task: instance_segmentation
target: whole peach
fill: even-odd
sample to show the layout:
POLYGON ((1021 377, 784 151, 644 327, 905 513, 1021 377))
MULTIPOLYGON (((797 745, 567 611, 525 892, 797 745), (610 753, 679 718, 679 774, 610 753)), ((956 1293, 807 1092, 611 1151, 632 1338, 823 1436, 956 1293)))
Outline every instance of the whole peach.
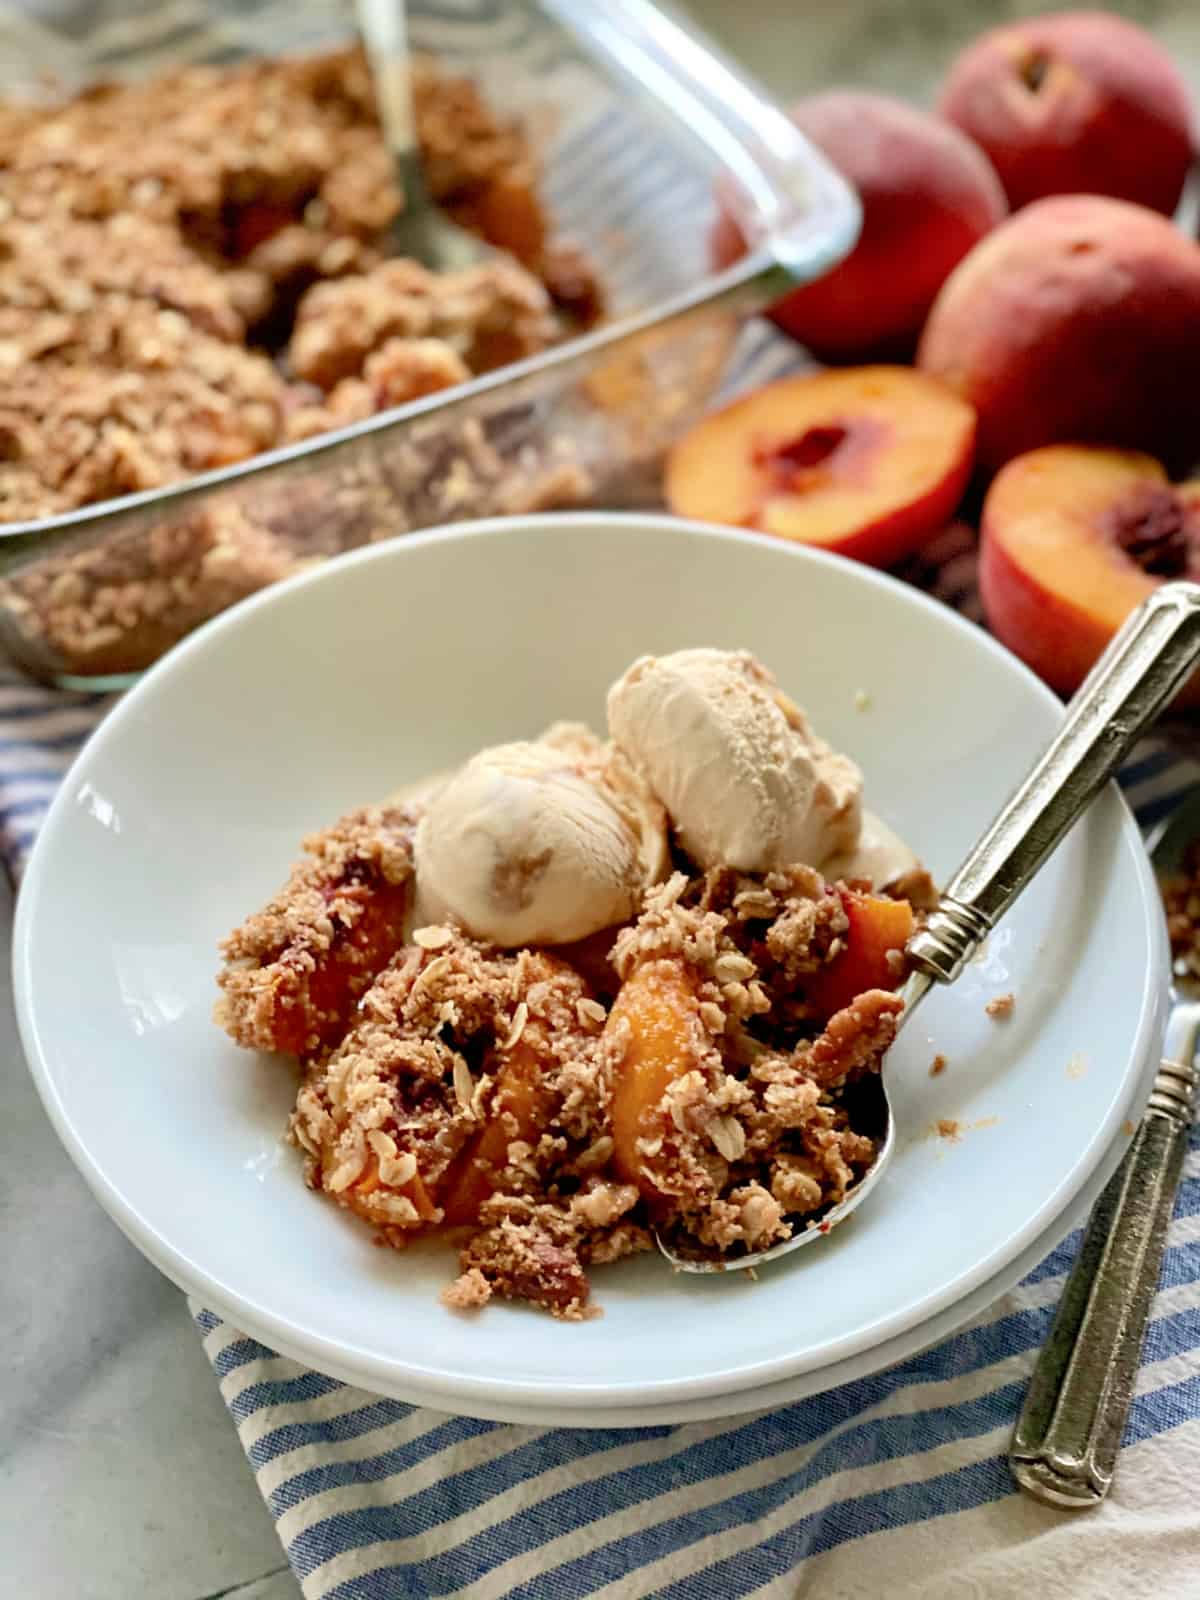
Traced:
MULTIPOLYGON (((825 361, 910 355, 927 312, 944 279, 972 246, 1008 213, 1002 189, 986 158, 971 142, 942 120, 884 95, 836 89, 799 102, 790 113, 798 126, 857 189, 863 208, 863 229, 851 256, 820 280, 791 292, 771 312, 774 322, 825 361)), ((711 241, 714 263, 725 266, 744 252, 746 242, 728 204, 721 201, 711 241)))
POLYGON ((978 458, 993 469, 1023 451, 1056 441, 1095 442, 1146 449, 1184 467, 1200 449, 1200 247, 1157 213, 1119 201, 1087 195, 1040 200, 1009 219, 978 245, 947 280, 931 312, 918 351, 918 367, 947 384, 978 411, 978 458))
POLYGON ((953 65, 938 102, 941 114, 969 135, 989 154, 1014 209, 1046 195, 1083 192, 1122 198, 1170 214, 1177 204, 1193 158, 1190 102, 1184 81, 1165 51, 1142 28, 1108 13, 1081 11, 1044 15, 995 28, 971 45, 953 65))

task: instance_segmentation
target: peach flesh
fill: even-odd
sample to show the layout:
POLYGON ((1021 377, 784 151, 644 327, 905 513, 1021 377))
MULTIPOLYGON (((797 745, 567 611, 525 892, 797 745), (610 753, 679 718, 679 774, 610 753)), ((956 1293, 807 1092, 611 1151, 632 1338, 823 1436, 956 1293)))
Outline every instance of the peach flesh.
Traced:
MULTIPOLYGON (((1176 576, 1200 576, 1200 482, 1170 485, 1160 464, 1148 455, 1082 446, 1052 446, 1015 459, 997 475, 983 506, 979 585, 990 629, 1060 694, 1072 694, 1130 611, 1160 583, 1176 576)), ((1200 703, 1200 684, 1193 683, 1183 696, 1189 703, 1200 703)))
POLYGON ((741 397, 703 420, 674 446, 666 468, 667 504, 680 515, 757 529, 882 565, 901 559, 947 523, 966 488, 973 460, 974 413, 942 387, 906 369, 867 366, 788 378, 741 397))
POLYGON ((648 1198, 656 1198, 658 1191, 645 1170, 638 1142, 658 1131, 662 1099, 670 1083, 693 1067, 697 1055, 698 1004, 693 982, 680 962, 665 958, 639 967, 625 982, 610 1012, 608 1029, 626 1028, 628 1042, 614 1088, 611 1111, 614 1167, 624 1182, 637 1184, 648 1198))

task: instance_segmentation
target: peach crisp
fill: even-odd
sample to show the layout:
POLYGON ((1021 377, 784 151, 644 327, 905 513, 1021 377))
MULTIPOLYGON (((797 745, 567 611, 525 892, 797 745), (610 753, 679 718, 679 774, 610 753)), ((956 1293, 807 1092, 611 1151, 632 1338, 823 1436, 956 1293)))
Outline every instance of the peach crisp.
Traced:
POLYGON ((757 1252, 819 1222, 874 1161, 876 1138, 854 1087, 877 1073, 898 1024, 905 944, 933 888, 911 852, 862 806, 859 768, 828 746, 760 664, 745 652, 692 650, 636 662, 609 693, 609 741, 578 725, 556 725, 536 741, 493 748, 404 802, 362 809, 306 842, 307 857, 278 895, 225 941, 218 1020, 240 1045, 298 1058, 300 1083, 289 1132, 305 1158, 309 1185, 367 1222, 381 1243, 400 1248, 420 1232, 440 1229, 459 1249, 460 1274, 443 1295, 448 1306, 467 1310, 498 1296, 532 1302, 569 1321, 591 1314, 589 1268, 651 1247, 656 1234, 679 1251, 721 1259, 757 1252))

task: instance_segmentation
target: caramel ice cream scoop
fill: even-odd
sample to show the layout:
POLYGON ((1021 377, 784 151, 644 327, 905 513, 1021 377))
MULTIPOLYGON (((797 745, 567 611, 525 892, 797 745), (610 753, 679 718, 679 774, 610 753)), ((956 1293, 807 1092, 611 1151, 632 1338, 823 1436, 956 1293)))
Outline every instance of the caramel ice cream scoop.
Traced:
POLYGON ((818 866, 829 857, 855 849, 861 826, 862 775, 856 765, 816 736, 803 712, 783 695, 772 675, 750 653, 697 648, 660 657, 642 656, 613 686, 608 695, 608 722, 615 745, 642 774, 670 814, 683 849, 703 868, 726 864, 747 872, 763 872, 800 862, 818 866))
POLYGON ((478 938, 509 948, 572 942, 633 917, 647 885, 663 875, 667 860, 666 826, 659 805, 621 766, 608 773, 609 753, 587 730, 569 726, 551 730, 542 741, 512 743, 479 752, 434 795, 415 833, 415 858, 420 915, 425 921, 454 920, 478 938))

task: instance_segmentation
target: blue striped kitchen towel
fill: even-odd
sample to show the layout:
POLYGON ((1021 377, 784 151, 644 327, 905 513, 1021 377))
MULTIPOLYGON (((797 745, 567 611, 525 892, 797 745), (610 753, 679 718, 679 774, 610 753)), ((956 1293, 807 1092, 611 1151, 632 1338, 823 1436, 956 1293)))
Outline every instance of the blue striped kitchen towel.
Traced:
MULTIPOLYGON (((1200 1470, 1200 1145, 1189 1156, 1114 1495, 1104 1509, 1083 1518, 1037 1506, 1015 1494, 1004 1460, 1007 1439, 1077 1242, 1069 1238, 1017 1287, 954 1337, 884 1372, 771 1412, 716 1423, 600 1430, 502 1425, 446 1415, 358 1391, 283 1359, 200 1306, 192 1309, 203 1343, 286 1552, 308 1600, 401 1600, 454 1595, 470 1600, 670 1597, 721 1600, 738 1596, 951 1597, 1053 1592, 1078 1600, 1196 1595, 1200 1517, 1192 1487, 1200 1470)), ((71 758, 106 707, 99 697, 59 695, 12 678, 0 679, 0 848, 17 876, 46 807, 71 758)), ((1161 747, 1146 747, 1125 772, 1128 793, 1144 822, 1156 820, 1196 773, 1161 747)), ((955 529, 908 574, 969 613, 974 609, 970 535, 955 529)))

